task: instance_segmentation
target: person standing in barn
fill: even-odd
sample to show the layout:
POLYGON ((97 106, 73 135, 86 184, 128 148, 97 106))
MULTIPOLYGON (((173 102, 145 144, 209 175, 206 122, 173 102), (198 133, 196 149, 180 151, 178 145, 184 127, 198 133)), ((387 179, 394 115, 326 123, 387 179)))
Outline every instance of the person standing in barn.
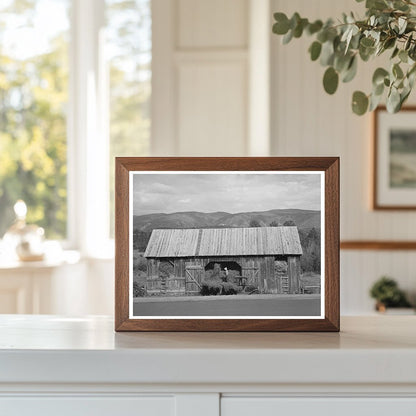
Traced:
POLYGON ((222 278, 223 282, 227 282, 228 280, 228 276, 229 272, 227 267, 224 267, 224 277, 222 278))

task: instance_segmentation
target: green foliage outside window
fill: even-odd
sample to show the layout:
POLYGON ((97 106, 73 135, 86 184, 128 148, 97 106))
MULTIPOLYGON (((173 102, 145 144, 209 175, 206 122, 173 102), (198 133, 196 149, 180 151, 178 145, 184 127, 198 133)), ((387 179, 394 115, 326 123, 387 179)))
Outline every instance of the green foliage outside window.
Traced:
MULTIPOLYGON (((67 232, 67 122, 69 76, 69 12, 70 0, 3 0, 0 5, 0 239, 14 219, 13 206, 17 199, 23 199, 28 205, 28 222, 37 224, 45 228, 47 238, 65 239, 67 232), (28 30, 32 39, 27 39, 28 30), (56 22, 51 21, 52 14, 56 22), (29 42, 25 47, 25 39, 29 42)), ((111 213, 110 234, 113 230, 114 216, 114 156, 139 156, 148 154, 150 127, 151 61, 151 15, 150 0, 106 0, 107 58, 109 77, 110 180, 109 199, 111 213)))
POLYGON ((26 49, 16 38, 16 45, 21 48, 16 52, 4 47, 18 26, 29 29, 35 27, 34 18, 37 1, 23 1, 16 0, 3 3, 0 7, 0 238, 14 219, 13 206, 17 199, 23 199, 28 205, 27 222, 35 223, 45 228, 48 238, 64 238, 66 234, 67 202, 66 177, 67 173, 66 118, 66 108, 68 97, 68 42, 66 29, 61 31, 51 38, 48 47, 39 53, 32 54, 29 44, 26 49))

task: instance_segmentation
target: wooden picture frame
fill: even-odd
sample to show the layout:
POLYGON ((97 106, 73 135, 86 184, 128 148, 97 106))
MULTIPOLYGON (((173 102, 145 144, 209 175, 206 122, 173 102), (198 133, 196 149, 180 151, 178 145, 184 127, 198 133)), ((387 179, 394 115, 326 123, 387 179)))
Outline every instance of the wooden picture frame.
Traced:
POLYGON ((414 121, 416 114, 416 106, 408 106, 401 109, 400 113, 392 114, 388 113, 385 106, 380 106, 373 113, 373 181, 372 206, 374 210, 386 210, 407 211, 416 209, 416 170, 412 172, 408 170, 408 164, 413 165, 412 161, 407 159, 412 156, 404 148, 401 152, 393 149, 393 140, 403 140, 405 146, 405 142, 410 140, 410 144, 416 162, 416 125, 414 125, 414 121), (405 137, 410 134, 413 137, 405 137), (399 137, 402 133, 403 138, 399 137))
MULTIPOLYGON (((241 158, 221 157, 217 158, 203 157, 182 158, 178 157, 120 157, 116 159, 115 210, 115 331, 339 331, 339 157, 245 157, 241 158), (263 175, 268 181, 296 178, 301 185, 302 173, 306 179, 316 180, 315 175, 320 177, 320 214, 322 229, 320 242, 322 249, 321 282, 325 282, 320 296, 321 314, 304 317, 273 315, 265 317, 231 316, 198 316, 173 318, 159 315, 143 316, 134 312, 133 306, 139 305, 142 312, 146 307, 141 298, 133 298, 132 284, 133 286, 133 238, 132 233, 135 208, 144 206, 142 202, 131 202, 146 200, 138 190, 139 198, 133 190, 133 186, 143 186, 145 182, 150 190, 149 174, 158 178, 162 173, 174 175, 170 179, 176 178, 174 174, 181 173, 185 179, 212 174, 213 180, 222 180, 222 175, 229 173, 230 180, 247 179, 243 175, 256 175, 253 180, 263 180, 263 175)), ((147 264, 147 274, 143 279, 149 279, 149 270, 158 258, 152 258, 162 245, 153 244, 159 236, 178 231, 172 230, 153 230, 144 253, 147 264)), ((240 228, 221 230, 208 230, 203 228, 194 230, 178 230, 190 236, 199 232, 198 249, 202 248, 201 235, 226 235, 220 233, 240 233, 240 228)), ((297 232, 297 227, 292 224, 278 225, 270 233, 297 232)), ((274 292, 275 296, 293 301, 307 296, 314 299, 314 295, 277 295, 283 292, 274 292)), ((286 259, 288 263, 298 264, 296 255, 285 250, 286 259)), ((248 235, 265 232, 273 227, 267 226, 266 228, 248 229, 248 235)), ((293 283, 288 285, 291 293, 299 293, 299 288, 293 283)), ((215 297, 226 304, 232 296, 215 297)), ((257 257, 259 262, 268 262, 266 254, 257 257)), ((275 260, 273 266, 282 255, 271 252, 275 260)), ((263 299, 262 291, 254 299, 263 299)), ((287 275, 295 266, 289 264, 287 275)), ((204 302, 210 302, 214 297, 210 296, 204 302)), ((220 273, 228 273, 226 266, 220 273)), ((150 291, 146 281, 146 294, 150 291)), ((244 277, 242 272, 235 279, 244 277)), ((181 255, 177 254, 179 265, 181 255)), ((249 295, 242 300, 251 299, 249 295)), ((206 189, 200 188, 201 194, 206 189)), ((265 278, 264 285, 268 286, 265 278)), ((262 243, 266 247, 268 242, 262 243)))

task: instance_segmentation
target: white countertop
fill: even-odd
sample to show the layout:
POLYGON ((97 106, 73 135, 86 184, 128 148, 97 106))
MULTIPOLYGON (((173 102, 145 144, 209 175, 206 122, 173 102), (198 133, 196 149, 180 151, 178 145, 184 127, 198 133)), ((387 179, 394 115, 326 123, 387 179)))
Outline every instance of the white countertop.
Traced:
POLYGON ((128 383, 151 384, 216 384, 325 383, 416 383, 416 316, 391 316, 345 317, 341 319, 341 333, 115 333, 112 319, 104 317, 67 318, 55 316, 36 316, 2 315, 0 319, 0 383, 128 383))

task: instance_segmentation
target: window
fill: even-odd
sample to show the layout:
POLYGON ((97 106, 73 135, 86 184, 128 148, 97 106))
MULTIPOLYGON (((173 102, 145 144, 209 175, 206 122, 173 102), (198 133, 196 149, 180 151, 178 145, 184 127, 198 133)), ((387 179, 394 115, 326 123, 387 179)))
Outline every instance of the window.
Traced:
POLYGON ((24 199, 29 207, 28 220, 44 227, 49 238, 65 238, 67 219, 67 196, 66 177, 67 171, 66 138, 66 108, 68 97, 68 77, 69 15, 70 4, 68 0, 36 0, 32 1, 4 0, 0 7, 0 234, 1 237, 14 219, 13 206, 17 199, 24 199), (50 19, 51 12, 55 18, 50 19))
POLYGON ((71 245, 91 254, 90 248, 112 237, 114 219, 114 156, 137 155, 148 155, 150 138, 151 56, 151 0, 2 0, 0 7, 0 238, 13 220, 13 205, 17 199, 24 199, 28 206, 28 222, 35 223, 45 228, 47 238, 69 240, 71 245))
POLYGON ((110 100, 110 144, 109 148, 110 160, 110 236, 114 235, 114 156, 140 156, 148 154, 149 150, 150 126, 151 67, 151 9, 150 0, 107 0, 106 16, 107 38, 107 52, 108 56, 110 88, 109 92, 110 100))

